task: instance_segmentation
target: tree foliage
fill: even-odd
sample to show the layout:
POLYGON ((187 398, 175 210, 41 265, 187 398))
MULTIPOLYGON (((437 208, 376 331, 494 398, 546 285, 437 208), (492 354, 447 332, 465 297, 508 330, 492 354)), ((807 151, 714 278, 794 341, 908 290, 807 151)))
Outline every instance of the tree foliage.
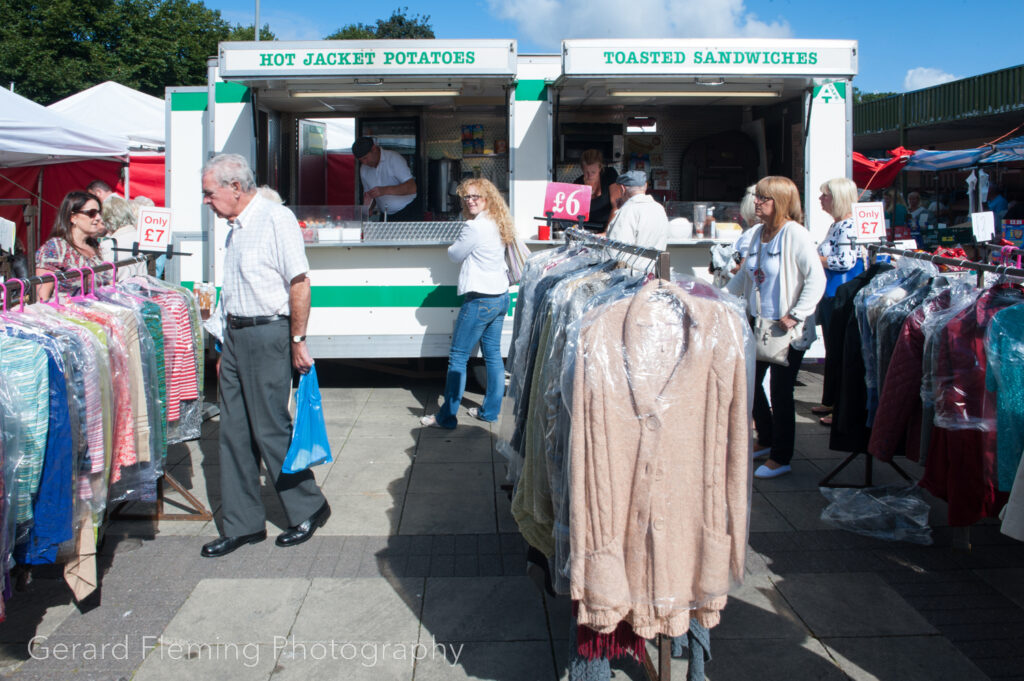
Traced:
POLYGON ((429 15, 424 16, 418 15, 407 16, 408 6, 395 10, 387 20, 378 19, 375 26, 359 23, 347 25, 327 36, 327 40, 348 39, 431 39, 435 37, 430 21, 429 15))
POLYGON ((890 92, 881 92, 865 93, 855 86, 853 89, 853 104, 859 104, 864 103, 897 95, 900 93, 890 92))
MULTIPOLYGON (((0 4, 0 81, 5 87, 14 82, 15 91, 42 104, 48 104, 104 81, 111 80, 163 98, 165 86, 206 84, 206 59, 216 54, 219 41, 253 39, 253 27, 233 26, 223 19, 219 11, 208 9, 201 1, 179 0, 3 0, 0 4)), ((261 30, 261 39, 274 39, 267 26, 261 30)))

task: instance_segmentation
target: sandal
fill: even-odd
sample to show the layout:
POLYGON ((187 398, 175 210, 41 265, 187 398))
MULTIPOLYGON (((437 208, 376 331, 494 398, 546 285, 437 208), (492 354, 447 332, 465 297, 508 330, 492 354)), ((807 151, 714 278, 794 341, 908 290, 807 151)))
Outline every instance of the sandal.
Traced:
POLYGON ((833 407, 829 406, 821 405, 817 405, 810 409, 811 413, 817 415, 824 415, 829 414, 833 411, 833 407))
POLYGON ((819 424, 826 426, 831 426, 833 422, 833 418, 831 414, 819 418, 819 424))

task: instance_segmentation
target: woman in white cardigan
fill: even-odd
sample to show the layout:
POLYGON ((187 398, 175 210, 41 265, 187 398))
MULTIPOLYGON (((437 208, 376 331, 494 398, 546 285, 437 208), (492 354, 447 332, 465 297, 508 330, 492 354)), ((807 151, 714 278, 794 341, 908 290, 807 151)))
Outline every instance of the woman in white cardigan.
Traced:
POLYGON ((768 176, 756 183, 755 210, 761 226, 754 228, 742 268, 729 283, 729 291, 745 296, 750 316, 772 318, 786 330, 796 329, 787 357, 788 366, 772 365, 770 381, 771 403, 770 407, 762 385, 770 363, 757 361, 753 416, 758 435, 755 456, 768 454, 769 459, 755 470, 754 477, 773 478, 790 472, 795 438, 795 414, 794 393, 796 380, 804 354, 816 337, 814 315, 816 307, 825 290, 825 277, 811 236, 800 223, 802 215, 798 189, 790 179, 779 176, 768 176), (759 291, 760 309, 756 308, 759 291))

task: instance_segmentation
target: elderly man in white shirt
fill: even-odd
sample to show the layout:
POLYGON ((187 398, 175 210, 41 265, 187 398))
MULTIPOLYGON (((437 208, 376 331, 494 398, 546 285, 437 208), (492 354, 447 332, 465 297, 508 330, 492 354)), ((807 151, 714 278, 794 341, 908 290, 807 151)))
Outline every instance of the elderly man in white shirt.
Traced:
POLYGON ((287 405, 292 368, 306 374, 314 363, 304 343, 310 307, 309 267, 300 230, 291 210, 261 197, 246 159, 238 154, 221 154, 207 161, 202 172, 203 203, 209 205, 218 217, 226 219, 231 229, 226 241, 221 307, 224 313, 223 352, 218 367, 220 404, 219 450, 223 535, 201 548, 203 557, 218 557, 266 538, 266 516, 260 490, 260 462, 261 458, 290 524, 276 539, 277 546, 288 547, 307 541, 332 512, 309 469, 291 475, 280 472, 291 440, 292 424, 287 405))
POLYGON ((654 248, 662 251, 666 249, 669 230, 667 215, 663 207, 651 196, 646 194, 647 186, 647 175, 643 171, 633 170, 620 175, 615 182, 623 187, 619 209, 609 225, 607 235, 609 239, 648 248, 654 248))
POLYGON ((415 221, 423 218, 416 201, 417 188, 415 180, 404 158, 396 152, 382 149, 369 137, 361 137, 356 139, 352 146, 353 154, 360 164, 359 170, 365 198, 375 200, 380 211, 386 215, 388 221, 415 221))

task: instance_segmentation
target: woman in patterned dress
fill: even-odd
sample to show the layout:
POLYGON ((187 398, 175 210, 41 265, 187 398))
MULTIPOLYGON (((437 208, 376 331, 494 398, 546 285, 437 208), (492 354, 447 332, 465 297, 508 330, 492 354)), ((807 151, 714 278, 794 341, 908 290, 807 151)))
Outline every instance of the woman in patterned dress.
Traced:
MULTIPOLYGON (((100 201, 95 195, 80 191, 72 191, 66 195, 59 209, 50 237, 36 252, 36 274, 52 273, 87 267, 96 267, 103 262, 99 248, 99 238, 106 233, 100 201)), ((60 294, 75 295, 80 291, 80 280, 73 277, 60 283, 60 294)), ((38 298, 44 301, 52 297, 53 283, 48 280, 37 287, 38 298)), ((111 283, 111 272, 96 273, 96 286, 111 283)))

